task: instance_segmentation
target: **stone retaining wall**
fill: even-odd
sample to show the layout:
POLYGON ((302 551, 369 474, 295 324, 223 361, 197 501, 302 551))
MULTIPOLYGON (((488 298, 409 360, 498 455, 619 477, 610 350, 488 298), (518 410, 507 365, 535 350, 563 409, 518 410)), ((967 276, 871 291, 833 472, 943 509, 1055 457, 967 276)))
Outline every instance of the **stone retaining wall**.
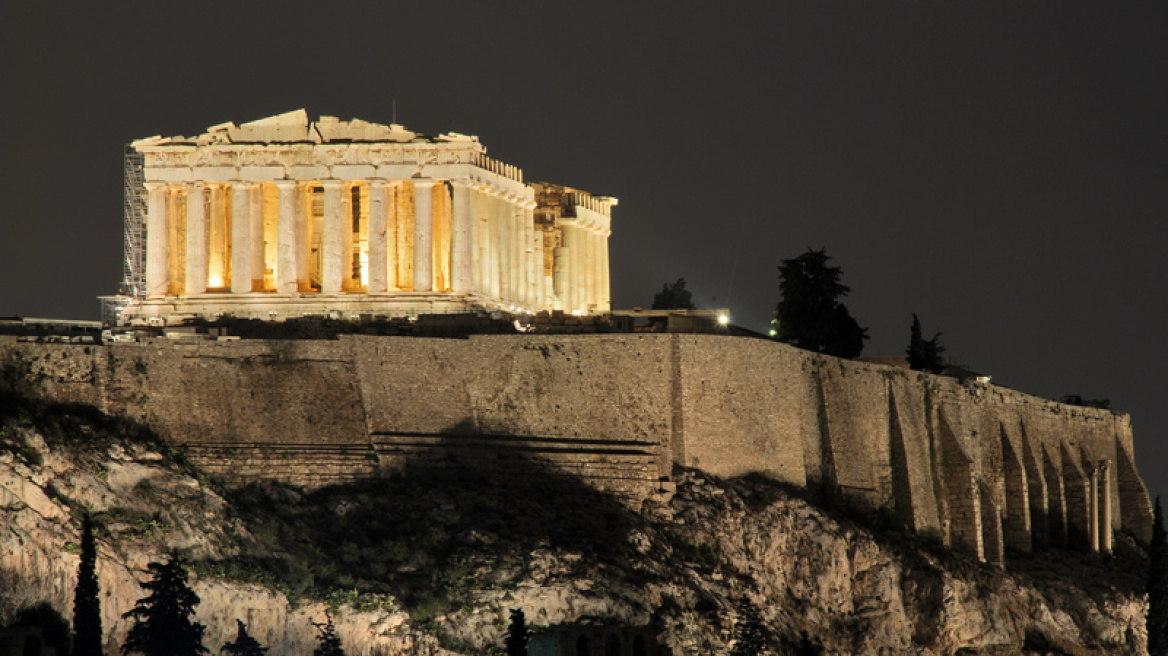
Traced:
POLYGON ((1023 550, 1049 544, 1079 546, 1102 520, 1148 539, 1152 519, 1147 493, 1135 470, 1129 417, 1106 410, 1063 405, 992 385, 963 385, 954 380, 891 367, 820 356, 766 340, 705 335, 615 335, 475 336, 468 339, 350 336, 331 341, 144 342, 104 346, 0 344, 0 361, 49 398, 86 404, 148 423, 166 439, 185 445, 196 462, 230 485, 264 477, 312 487, 423 466, 463 465, 506 476, 514 464, 535 462, 550 472, 582 477, 598 487, 638 498, 669 488, 673 462, 727 477, 758 472, 861 508, 886 511, 912 530, 935 533, 947 543, 987 560, 999 561, 1006 547, 1023 550), (1110 486, 1110 516, 1091 513, 1092 490, 1110 486))

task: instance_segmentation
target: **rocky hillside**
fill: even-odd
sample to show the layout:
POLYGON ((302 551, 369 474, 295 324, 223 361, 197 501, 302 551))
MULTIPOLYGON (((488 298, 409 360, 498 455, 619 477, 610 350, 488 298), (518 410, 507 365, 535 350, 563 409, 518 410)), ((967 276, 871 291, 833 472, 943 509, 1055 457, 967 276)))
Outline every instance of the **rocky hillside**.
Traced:
POLYGON ((101 599, 108 654, 114 654, 129 626, 120 616, 139 598, 146 564, 178 549, 193 563, 199 620, 207 626, 205 643, 213 652, 233 637, 238 617, 273 654, 310 655, 326 608, 337 608, 338 628, 348 654, 499 654, 509 609, 522 608, 534 628, 590 621, 649 627, 676 654, 726 654, 742 607, 755 606, 774 653, 793 653, 803 633, 833 654, 1144 654, 1142 582, 1143 554, 1128 537, 1119 535, 1115 558, 1050 551, 1036 556, 1011 554, 1005 571, 957 557, 924 536, 905 536, 886 518, 860 517, 816 506, 793 491, 758 476, 721 481, 693 469, 676 472, 677 490, 636 507, 531 462, 518 464, 527 474, 494 481, 468 472, 408 470, 397 477, 308 494, 288 487, 258 486, 225 493, 138 425, 104 415, 86 406, 61 406, 5 394, 0 404, 0 626, 10 622, 21 609, 44 602, 70 618, 82 512, 93 512, 99 521, 101 599))

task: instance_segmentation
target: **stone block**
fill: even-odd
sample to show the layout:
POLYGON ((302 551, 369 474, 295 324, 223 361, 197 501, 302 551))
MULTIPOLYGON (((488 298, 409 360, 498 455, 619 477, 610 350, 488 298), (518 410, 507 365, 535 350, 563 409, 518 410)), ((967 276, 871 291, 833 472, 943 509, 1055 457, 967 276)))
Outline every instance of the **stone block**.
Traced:
POLYGON ((285 178, 285 171, 283 166, 244 166, 239 169, 239 180, 262 182, 278 180, 285 178))

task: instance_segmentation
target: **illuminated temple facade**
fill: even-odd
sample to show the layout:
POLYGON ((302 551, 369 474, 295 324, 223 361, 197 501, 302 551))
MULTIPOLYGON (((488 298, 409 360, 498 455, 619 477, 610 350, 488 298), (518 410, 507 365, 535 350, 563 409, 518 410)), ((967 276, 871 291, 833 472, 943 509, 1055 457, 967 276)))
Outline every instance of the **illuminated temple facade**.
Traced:
POLYGON ((248 123, 215 125, 197 137, 153 137, 132 142, 127 153, 127 248, 120 323, 177 322, 188 318, 229 316, 280 320, 310 315, 350 318, 465 312, 504 312, 516 315, 556 310, 576 315, 609 311, 608 239, 615 199, 547 183, 525 184, 521 169, 489 158, 477 137, 452 133, 430 138, 395 124, 389 126, 325 116, 313 122, 300 110, 248 123))

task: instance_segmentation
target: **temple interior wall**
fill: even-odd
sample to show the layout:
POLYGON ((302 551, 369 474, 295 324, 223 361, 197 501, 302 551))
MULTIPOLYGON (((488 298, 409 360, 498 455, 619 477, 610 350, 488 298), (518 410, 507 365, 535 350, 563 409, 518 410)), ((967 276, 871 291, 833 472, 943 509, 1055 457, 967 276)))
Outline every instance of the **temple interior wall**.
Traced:
POLYGON ((1151 508, 1133 462, 1131 429, 1127 415, 1055 403, 996 386, 959 384, 956 380, 873 364, 837 360, 763 340, 695 335, 584 335, 576 336, 477 336, 462 340, 348 336, 335 341, 145 342, 93 347, 0 343, 0 361, 27 372, 49 398, 84 403, 149 423, 166 439, 187 445, 196 461, 225 478, 271 477, 313 486, 402 469, 419 460, 438 466, 453 459, 487 469, 506 468, 508 458, 526 458, 623 492, 647 491, 667 483, 674 462, 726 477, 758 472, 787 483, 821 492, 826 500, 889 511, 908 528, 937 535, 945 543, 992 562, 1001 560, 1004 550, 1068 544, 1081 549, 1094 530, 1100 549, 1110 544, 1104 523, 1150 538, 1151 508))

